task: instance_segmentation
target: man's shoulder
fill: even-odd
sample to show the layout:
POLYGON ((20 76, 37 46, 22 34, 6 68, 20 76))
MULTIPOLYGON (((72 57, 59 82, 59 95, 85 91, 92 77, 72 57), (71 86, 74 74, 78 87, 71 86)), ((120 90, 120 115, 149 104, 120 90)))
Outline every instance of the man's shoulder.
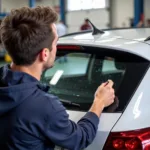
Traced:
POLYGON ((60 100, 59 97, 56 96, 52 94, 48 93, 45 92, 40 90, 40 92, 39 90, 40 96, 39 102, 42 106, 43 105, 48 108, 49 112, 51 107, 51 111, 56 112, 60 111, 65 109, 60 100))
POLYGON ((35 120, 37 121, 36 117, 37 118, 39 118, 39 120, 42 120, 42 118, 53 118, 54 115, 58 112, 59 112, 66 109, 64 107, 57 96, 47 93, 41 90, 39 90, 37 91, 28 97, 28 99, 24 101, 20 106, 15 108, 16 117, 21 118, 19 119, 24 118, 25 121, 31 122, 35 120))

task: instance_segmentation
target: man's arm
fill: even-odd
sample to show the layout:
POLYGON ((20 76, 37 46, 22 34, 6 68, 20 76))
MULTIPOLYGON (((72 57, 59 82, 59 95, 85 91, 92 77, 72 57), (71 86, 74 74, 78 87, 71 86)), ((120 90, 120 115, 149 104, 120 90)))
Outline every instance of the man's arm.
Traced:
POLYGON ((99 118, 94 113, 90 112, 89 112, 76 123, 73 121, 69 120, 69 117, 65 109, 55 113, 55 114, 49 123, 49 129, 45 132, 47 136, 52 142, 59 146, 72 150, 79 150, 84 148, 91 144, 96 134, 99 121, 99 118))
POLYGON ((107 81, 109 82, 104 83, 100 86, 98 88, 95 94, 95 98, 92 106, 90 110, 90 112, 91 112, 95 113, 99 118, 101 114, 105 106, 106 107, 110 105, 114 102, 115 97, 114 93, 114 89, 112 88, 114 83, 110 80, 107 81))
POLYGON ((58 99, 49 100, 53 103, 50 104, 53 111, 48 112, 49 116, 46 123, 47 125, 47 129, 46 127, 44 133, 45 131, 46 137, 47 137, 54 143, 59 146, 69 149, 73 150, 77 150, 82 149, 88 146, 93 140, 95 138, 99 122, 99 117, 101 113, 103 110, 103 108, 113 103, 114 95, 114 91, 112 88, 113 83, 110 80, 110 82, 106 87, 104 83, 98 88, 95 94, 95 98, 92 106, 88 113, 87 112, 85 116, 81 118, 77 124, 69 119, 69 115, 67 114, 65 109, 58 99))

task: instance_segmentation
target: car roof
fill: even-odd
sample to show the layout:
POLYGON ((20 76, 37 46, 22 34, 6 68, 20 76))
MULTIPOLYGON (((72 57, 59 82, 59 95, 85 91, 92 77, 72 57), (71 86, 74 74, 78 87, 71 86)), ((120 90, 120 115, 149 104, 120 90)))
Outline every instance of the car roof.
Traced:
POLYGON ((105 30, 105 32, 104 34, 92 35, 92 31, 89 31, 84 33, 80 33, 68 35, 60 38, 58 42, 58 44, 79 45, 83 45, 87 46, 98 47, 107 48, 115 50, 128 52, 142 57, 148 60, 150 60, 150 41, 143 41, 150 36, 150 28, 137 28, 135 29, 129 29, 111 30, 105 30))

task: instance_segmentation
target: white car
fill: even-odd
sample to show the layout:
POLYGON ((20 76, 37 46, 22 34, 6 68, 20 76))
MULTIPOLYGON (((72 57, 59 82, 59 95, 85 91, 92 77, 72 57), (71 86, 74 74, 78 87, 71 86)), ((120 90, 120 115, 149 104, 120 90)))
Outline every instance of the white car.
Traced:
POLYGON ((148 37, 150 36, 150 29, 146 28, 142 28, 140 29, 108 30, 97 32, 92 31, 81 33, 71 34, 60 38, 58 44, 57 59, 53 68, 46 71, 43 75, 43 81, 50 84, 51 88, 50 92, 58 96, 66 107, 71 119, 76 122, 88 111, 93 101, 95 92, 98 86, 103 82, 105 82, 109 79, 113 80, 116 96, 114 104, 105 109, 100 117, 100 121, 96 137, 93 142, 86 150, 150 150, 150 76, 150 41, 148 37))

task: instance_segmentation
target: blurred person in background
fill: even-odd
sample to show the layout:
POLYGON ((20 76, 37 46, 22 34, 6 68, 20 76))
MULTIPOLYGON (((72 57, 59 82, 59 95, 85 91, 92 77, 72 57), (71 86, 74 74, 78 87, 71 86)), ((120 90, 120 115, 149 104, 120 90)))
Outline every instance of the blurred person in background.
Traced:
POLYGON ((81 25, 80 29, 81 31, 90 30, 92 29, 91 25, 89 23, 87 18, 83 21, 85 22, 81 25))
MULTIPOLYGON (((59 37, 63 36, 63 35, 67 34, 67 27, 61 19, 56 25, 57 33, 59 37)), ((63 57, 59 58, 58 62, 60 63, 65 62, 63 63, 68 62, 67 56, 66 55, 63 57)))
POLYGON ((67 28, 63 21, 61 19, 56 25, 57 32, 59 37, 64 35, 67 34, 67 28))
POLYGON ((144 27, 144 15, 142 14, 141 13, 140 20, 136 26, 137 27, 139 28, 144 27))

